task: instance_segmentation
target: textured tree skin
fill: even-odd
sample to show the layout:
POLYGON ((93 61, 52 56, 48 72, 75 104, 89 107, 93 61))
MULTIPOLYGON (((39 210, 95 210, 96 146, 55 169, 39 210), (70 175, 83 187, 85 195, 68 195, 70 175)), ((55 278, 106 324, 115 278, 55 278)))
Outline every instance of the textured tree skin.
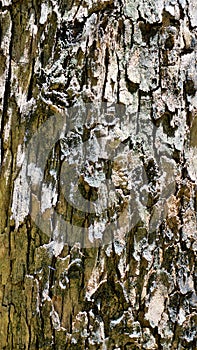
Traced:
MULTIPOLYGON (((197 0, 104 0, 72 0, 21 1, 1 0, 0 5, 1 16, 0 47, 1 172, 0 183, 0 349, 59 349, 156 349, 171 350, 196 349, 197 304, 195 259, 197 246, 196 237, 196 198, 197 96, 196 92, 197 82, 196 60, 197 56, 197 0), (55 241, 36 225, 27 209, 25 174, 21 175, 21 167, 25 145, 51 115, 81 103, 102 103, 120 105, 122 129, 121 141, 140 156, 148 183, 148 198, 139 219, 128 232, 121 236, 121 229, 112 243, 95 246, 82 245, 80 241, 72 246, 55 241), (143 144, 126 131, 131 123, 143 144), (134 118, 129 120, 130 110, 135 111, 134 118), (157 149, 162 150, 159 158, 157 149)), ((91 216, 72 209, 58 190, 59 183, 58 172, 61 165, 61 144, 57 143, 54 151, 50 155, 45 174, 46 183, 53 183, 50 201, 67 220, 85 228, 92 220, 91 216), (55 169, 57 177, 52 177, 49 169, 55 169)), ((120 201, 116 203, 115 212, 121 211, 126 201, 127 169, 115 169, 109 164, 109 170, 113 175, 120 194, 120 201)), ((87 123, 81 132, 73 131, 79 143, 90 138, 90 134, 96 132, 95 126, 87 123)), ((82 181, 81 186, 84 196, 95 195, 94 187, 82 181)), ((108 129, 112 138, 120 130, 119 126, 109 122, 108 129)), ((110 208, 104 219, 115 214, 110 208)), ((49 129, 48 136, 53 138, 53 130, 49 129)))

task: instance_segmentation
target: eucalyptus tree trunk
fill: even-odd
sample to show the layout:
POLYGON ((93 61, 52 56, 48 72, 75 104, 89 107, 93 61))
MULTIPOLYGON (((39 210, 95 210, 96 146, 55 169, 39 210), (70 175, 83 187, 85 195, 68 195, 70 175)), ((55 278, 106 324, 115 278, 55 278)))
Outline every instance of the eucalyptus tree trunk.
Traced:
POLYGON ((1 17, 0 46, 1 162, 0 197, 0 349, 161 349, 168 350, 196 349, 196 278, 195 263, 197 244, 196 238, 197 104, 197 73, 196 69, 197 49, 197 0, 72 0, 21 1, 1 0, 0 5, 1 17))

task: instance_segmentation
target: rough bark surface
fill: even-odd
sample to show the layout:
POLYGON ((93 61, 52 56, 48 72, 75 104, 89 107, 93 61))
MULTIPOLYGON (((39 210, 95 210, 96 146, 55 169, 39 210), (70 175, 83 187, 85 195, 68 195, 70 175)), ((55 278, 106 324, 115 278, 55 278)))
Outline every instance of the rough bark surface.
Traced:
MULTIPOLYGON (((2 0, 0 4, 0 116, 1 124, 0 237, 0 349, 161 349, 168 350, 196 349, 197 300, 195 263, 197 244, 196 238, 197 132, 197 60, 197 0, 90 0, 78 1, 72 0, 21 1, 2 0), (39 198, 34 181, 32 193, 29 197, 28 170, 22 167, 26 146, 38 130, 56 113, 62 114, 68 108, 87 104, 96 106, 102 104, 111 111, 103 124, 88 115, 85 123, 81 124, 80 116, 75 118, 76 125, 51 150, 45 169, 45 177, 39 198), (97 215, 80 211, 70 205, 60 190, 60 171, 66 157, 72 160, 83 155, 81 144, 92 141, 92 153, 86 155, 86 164, 79 174, 79 186, 83 197, 94 202, 102 182, 99 177, 112 178, 115 188, 113 202, 105 211, 98 207, 97 215), (64 240, 56 239, 58 228, 53 225, 50 238, 44 227, 36 225, 34 215, 40 202, 42 211, 47 216, 53 208, 69 222, 81 228, 94 227, 95 240, 87 237, 82 237, 71 245, 64 240), (105 226, 123 210, 127 203, 132 181, 136 184, 132 189, 134 223, 127 232, 117 229, 111 243, 106 244, 100 229, 101 223, 105 226), (121 143, 123 152, 111 162, 100 158, 97 151, 98 138, 102 135, 107 136, 113 149, 121 143), (129 154, 129 164, 135 164, 129 168, 125 160, 129 154)), ((103 203, 109 200, 109 191, 102 190, 103 203)), ((48 140, 53 137, 53 128, 48 128, 48 140)))

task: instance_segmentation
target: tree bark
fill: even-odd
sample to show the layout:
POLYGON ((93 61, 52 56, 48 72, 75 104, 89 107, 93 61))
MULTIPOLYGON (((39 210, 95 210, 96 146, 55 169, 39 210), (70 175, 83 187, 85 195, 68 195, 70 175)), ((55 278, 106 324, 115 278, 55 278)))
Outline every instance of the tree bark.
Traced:
POLYGON ((0 5, 1 16, 0 47, 1 171, 0 188, 0 349, 161 349, 168 350, 196 349, 196 242, 197 129, 197 73, 196 69, 197 47, 197 0, 100 0, 69 1, 57 0, 35 1, 1 0, 0 5))

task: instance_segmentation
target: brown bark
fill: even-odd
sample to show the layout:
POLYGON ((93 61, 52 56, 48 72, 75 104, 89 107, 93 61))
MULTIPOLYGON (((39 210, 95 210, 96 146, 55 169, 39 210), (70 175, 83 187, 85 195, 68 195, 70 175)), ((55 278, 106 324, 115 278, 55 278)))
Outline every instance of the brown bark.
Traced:
POLYGON ((2 0, 0 4, 0 83, 1 137, 0 217, 0 349, 165 349, 196 349, 196 224, 196 177, 197 161, 196 142, 197 75, 196 71, 197 7, 195 0, 79 1, 20 1, 2 0), (80 199, 79 207, 72 204, 80 199), (76 173, 78 178, 76 197, 76 173), (43 171, 43 180, 39 181, 43 171))

